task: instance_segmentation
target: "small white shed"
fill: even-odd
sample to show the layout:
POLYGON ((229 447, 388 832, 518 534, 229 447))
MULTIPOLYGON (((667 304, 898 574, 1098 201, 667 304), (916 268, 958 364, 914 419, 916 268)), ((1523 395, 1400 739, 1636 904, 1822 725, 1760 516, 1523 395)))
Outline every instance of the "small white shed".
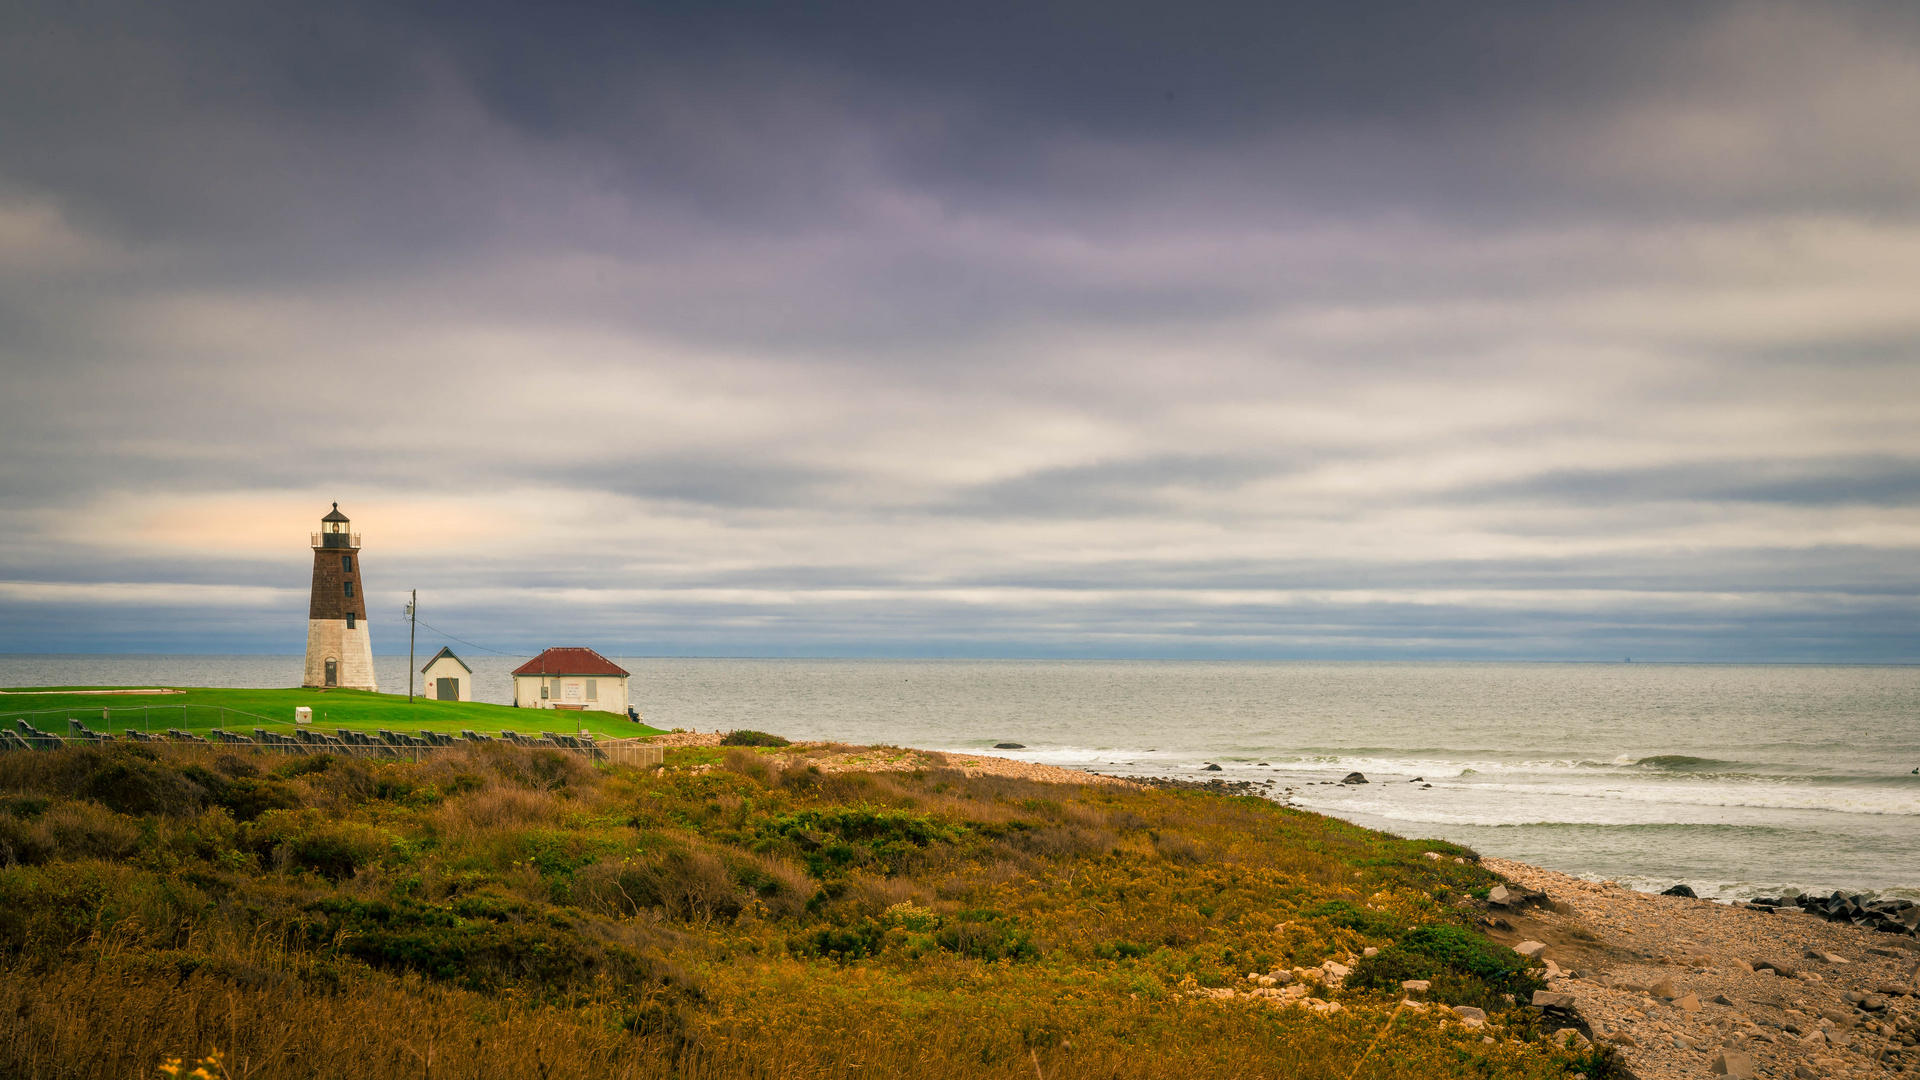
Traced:
POLYGON ((448 648, 444 646, 421 670, 424 677, 423 694, 433 700, 450 701, 472 701, 472 669, 448 648))

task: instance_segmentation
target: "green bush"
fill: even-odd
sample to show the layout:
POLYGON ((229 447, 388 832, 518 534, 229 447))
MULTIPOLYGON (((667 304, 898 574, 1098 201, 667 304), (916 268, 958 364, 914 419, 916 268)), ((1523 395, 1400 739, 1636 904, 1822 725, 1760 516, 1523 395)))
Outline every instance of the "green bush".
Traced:
POLYGON ((1300 910, 1300 915, 1305 918, 1324 918, 1338 926, 1365 934, 1371 937, 1389 937, 1398 929, 1395 922, 1385 914, 1355 905, 1343 899, 1333 899, 1300 910))
POLYGON ((1448 1004, 1467 1004, 1498 1011, 1506 1008, 1505 994, 1524 1002, 1545 985, 1529 968, 1526 961, 1510 949, 1456 926, 1430 925, 1417 928, 1375 956, 1360 960, 1345 982, 1346 987, 1399 993, 1404 980, 1423 979, 1431 981, 1428 998, 1448 1004))
POLYGON ((1032 934, 1015 925, 1011 920, 992 912, 962 912, 958 918, 946 922, 934 936, 941 948, 960 955, 988 961, 1003 959, 1020 960, 1039 959, 1040 951, 1033 941, 1032 934))
POLYGON ((567 915, 496 897, 472 897, 448 905, 404 900, 365 902, 331 897, 306 906, 313 919, 305 926, 308 942, 381 968, 409 970, 476 990, 518 984, 546 987, 585 982, 603 973, 622 983, 659 981, 657 971, 634 950, 614 943, 589 943, 567 915))
POLYGON ((781 736, 749 729, 731 731, 722 738, 720 745, 742 747, 785 747, 791 745, 789 740, 781 736))

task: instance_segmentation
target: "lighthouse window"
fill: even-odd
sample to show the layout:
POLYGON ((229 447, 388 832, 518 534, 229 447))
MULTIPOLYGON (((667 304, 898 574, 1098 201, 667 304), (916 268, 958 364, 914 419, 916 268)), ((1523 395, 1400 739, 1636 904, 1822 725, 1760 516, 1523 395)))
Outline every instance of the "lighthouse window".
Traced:
POLYGON ((356 629, 356 613, 349 611, 346 615, 346 629, 351 630, 356 629))
POLYGON ((353 561, 351 556, 342 556, 342 562, 343 572, 350 573, 353 571, 353 561))
POLYGON ((351 581, 347 581, 342 584, 344 584, 345 596, 350 598, 354 596, 354 583, 351 581))

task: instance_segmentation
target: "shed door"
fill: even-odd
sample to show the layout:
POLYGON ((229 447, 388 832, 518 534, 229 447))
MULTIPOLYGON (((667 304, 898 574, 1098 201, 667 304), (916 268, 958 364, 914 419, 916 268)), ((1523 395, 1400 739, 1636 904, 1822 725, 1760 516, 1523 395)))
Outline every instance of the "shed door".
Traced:
POLYGON ((441 677, 436 679, 436 694, 437 700, 446 701, 459 701, 459 682, 458 678, 441 677))

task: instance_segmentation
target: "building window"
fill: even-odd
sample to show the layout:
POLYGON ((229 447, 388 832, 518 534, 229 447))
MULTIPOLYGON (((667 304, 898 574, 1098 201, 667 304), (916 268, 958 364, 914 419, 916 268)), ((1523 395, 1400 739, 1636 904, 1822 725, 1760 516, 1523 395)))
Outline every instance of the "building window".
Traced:
POLYGON ((546 701, 549 697, 549 683, 543 678, 540 685, 540 698, 546 701))
POLYGON ((353 571, 352 556, 342 556, 342 562, 343 572, 350 573, 353 571))
POLYGON ((346 629, 351 630, 356 629, 356 613, 349 611, 346 615, 346 629))
POLYGON ((585 696, 587 701, 597 701, 597 679, 587 679, 585 682, 585 696))
POLYGON ((354 596, 354 583, 350 581, 343 582, 344 588, 344 593, 346 597, 350 598, 354 596))
POLYGON ((562 680, 556 678, 551 681, 552 696, 556 699, 560 698, 562 694, 562 680))

